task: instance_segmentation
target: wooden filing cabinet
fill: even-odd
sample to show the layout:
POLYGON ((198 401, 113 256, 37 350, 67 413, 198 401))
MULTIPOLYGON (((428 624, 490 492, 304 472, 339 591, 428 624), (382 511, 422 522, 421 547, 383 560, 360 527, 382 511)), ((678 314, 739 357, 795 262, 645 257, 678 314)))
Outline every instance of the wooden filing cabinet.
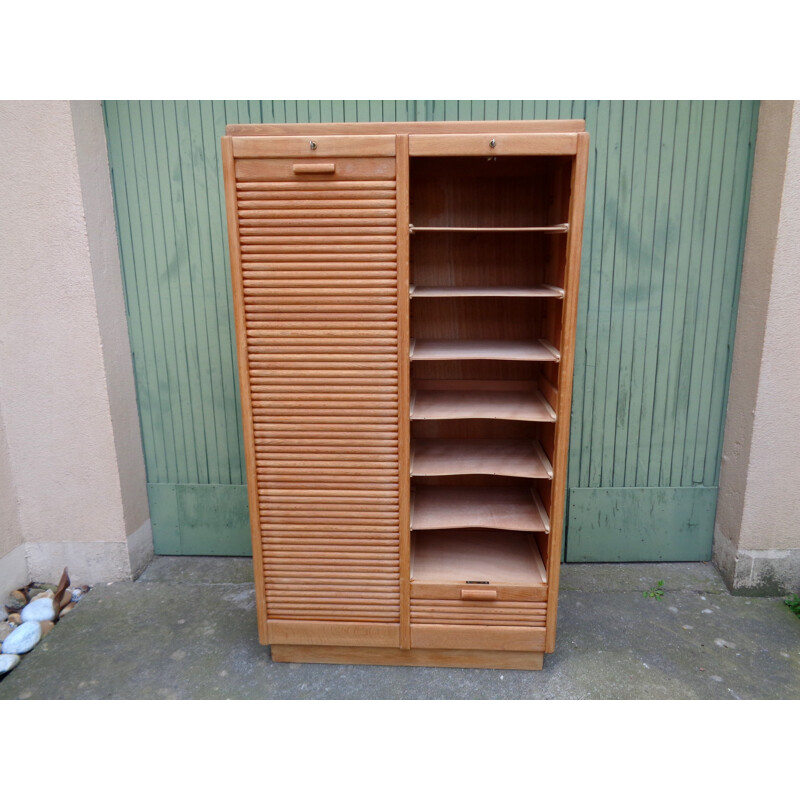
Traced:
POLYGON ((554 649, 565 491, 575 328, 588 142, 582 121, 230 126, 222 142, 260 639, 278 661, 541 668, 544 654, 554 649))

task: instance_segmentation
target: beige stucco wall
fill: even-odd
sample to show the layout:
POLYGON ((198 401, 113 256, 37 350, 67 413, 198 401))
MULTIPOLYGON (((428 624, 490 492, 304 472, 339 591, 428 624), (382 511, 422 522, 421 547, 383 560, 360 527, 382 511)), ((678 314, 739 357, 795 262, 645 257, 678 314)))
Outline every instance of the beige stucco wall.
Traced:
POLYGON ((0 407, 0 603, 7 592, 23 584, 27 577, 27 567, 24 549, 24 542, 19 518, 18 503, 11 466, 3 420, 2 407, 0 407))
POLYGON ((0 304, 0 396, 10 461, 18 501, 19 517, 31 579, 54 579, 59 566, 69 566, 74 578, 88 581, 124 579, 132 575, 128 536, 134 536, 137 553, 149 535, 145 479, 126 326, 100 103, 0 102, 0 304))
POLYGON ((0 406, 0 557, 5 556, 21 544, 23 540, 19 519, 16 495, 2 416, 2 409, 0 406))
POLYGON ((800 394, 800 134, 800 103, 771 101, 761 103, 733 364, 723 451, 713 558, 734 590, 779 594, 800 589, 800 433, 795 406, 800 394))
POLYGON ((76 146, 76 152, 95 296, 95 303, 102 347, 101 351, 120 482, 125 489, 121 494, 126 535, 130 536, 149 520, 144 461, 140 435, 138 410, 135 400, 135 386, 123 295, 122 278, 102 110, 99 102, 82 101, 70 103, 76 146))

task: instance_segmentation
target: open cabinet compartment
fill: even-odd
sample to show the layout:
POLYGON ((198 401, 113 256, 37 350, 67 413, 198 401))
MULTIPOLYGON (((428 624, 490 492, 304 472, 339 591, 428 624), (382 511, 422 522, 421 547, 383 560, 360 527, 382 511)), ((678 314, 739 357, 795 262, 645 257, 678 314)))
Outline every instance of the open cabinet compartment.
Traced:
POLYGON ((369 125, 232 126, 223 146, 260 634, 275 660, 464 666, 537 669, 554 646, 584 187, 588 144, 582 121, 404 124, 369 125))
POLYGON ((543 392, 558 396, 572 160, 564 157, 419 157, 410 159, 410 243, 411 535, 411 646, 427 647, 455 636, 446 626, 469 626, 462 633, 470 647, 544 649, 548 597, 546 564, 551 555, 550 528, 556 413, 543 392))

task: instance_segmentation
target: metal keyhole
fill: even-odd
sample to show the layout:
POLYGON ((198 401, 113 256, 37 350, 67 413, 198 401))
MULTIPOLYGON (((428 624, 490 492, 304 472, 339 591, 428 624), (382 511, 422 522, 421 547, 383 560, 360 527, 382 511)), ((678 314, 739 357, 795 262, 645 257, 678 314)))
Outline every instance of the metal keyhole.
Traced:
POLYGON ((310 148, 311 150, 315 150, 317 148, 317 144, 312 140, 310 142, 310 148))
POLYGON ((490 142, 490 146, 491 148, 495 148, 496 146, 496 140, 494 137, 490 142))

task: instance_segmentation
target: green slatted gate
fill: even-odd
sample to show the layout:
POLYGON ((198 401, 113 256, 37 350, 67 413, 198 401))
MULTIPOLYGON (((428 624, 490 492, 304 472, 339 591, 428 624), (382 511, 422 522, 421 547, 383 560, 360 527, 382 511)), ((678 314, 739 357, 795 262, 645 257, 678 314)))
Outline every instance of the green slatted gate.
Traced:
POLYGON ((104 102, 106 126, 156 553, 247 555, 250 542, 219 142, 228 123, 585 118, 592 142, 589 171, 575 370, 566 538, 566 560, 693 560, 710 558, 723 431, 758 111, 758 102, 478 101, 304 101, 104 102))

